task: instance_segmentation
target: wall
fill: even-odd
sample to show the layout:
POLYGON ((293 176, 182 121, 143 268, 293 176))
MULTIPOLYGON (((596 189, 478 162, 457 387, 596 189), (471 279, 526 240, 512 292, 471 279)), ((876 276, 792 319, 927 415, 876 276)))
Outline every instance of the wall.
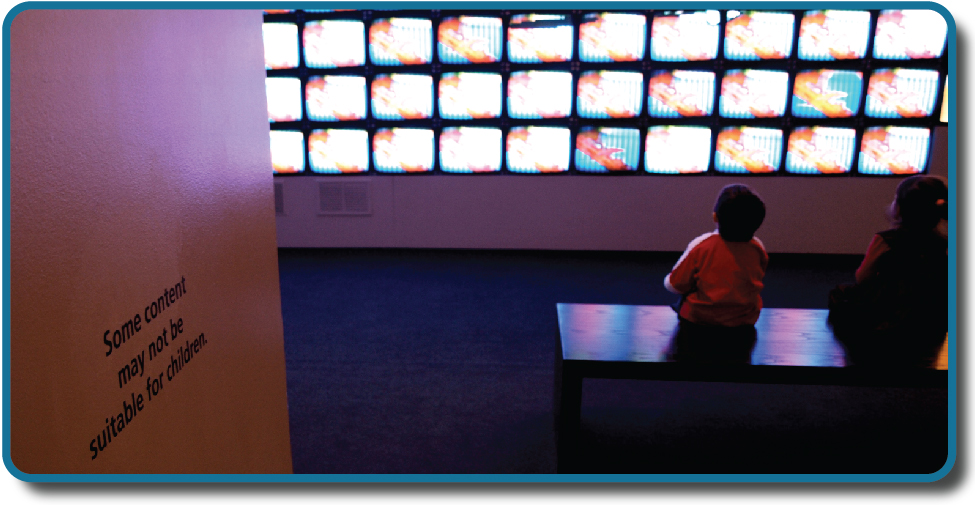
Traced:
POLYGON ((260 11, 82 11, 26 10, 10 22, 10 442, 8 470, 24 480, 37 473, 267 473, 291 471, 282 323, 280 306, 265 95, 260 11), (165 310, 150 321, 145 318, 168 290, 165 310), (113 334, 132 319, 124 343, 113 334), (175 339, 171 328, 181 320, 183 332, 175 339), (133 376, 120 381, 119 372, 128 366, 133 376), (140 394, 142 410, 131 409, 140 394), (187 349, 199 339, 192 357, 187 349), (150 361, 152 345, 160 352, 150 361))
MULTIPOLYGON (((883 211, 892 199, 898 178, 847 177, 818 179, 810 177, 649 176, 645 177, 489 175, 402 175, 326 177, 278 177, 274 181, 282 185, 284 214, 277 217, 278 247, 366 247, 681 251, 692 238, 713 228, 710 212, 719 189, 726 184, 743 181, 755 188, 766 201, 769 216, 758 234, 771 252, 862 254, 874 233, 888 226, 883 211), (370 181, 372 214, 368 216, 319 216, 318 181, 370 181)), ((938 127, 932 146, 931 173, 948 176, 948 129, 938 127)))

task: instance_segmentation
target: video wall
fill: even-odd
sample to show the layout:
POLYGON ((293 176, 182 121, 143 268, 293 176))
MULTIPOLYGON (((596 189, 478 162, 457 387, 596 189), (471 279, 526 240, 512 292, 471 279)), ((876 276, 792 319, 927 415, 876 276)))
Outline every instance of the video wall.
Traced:
POLYGON ((275 174, 451 173, 456 174, 724 174, 892 176, 922 173, 927 169, 933 127, 948 120, 943 102, 947 89, 946 21, 931 10, 691 11, 465 11, 299 10, 265 11, 263 30, 272 163, 275 174))

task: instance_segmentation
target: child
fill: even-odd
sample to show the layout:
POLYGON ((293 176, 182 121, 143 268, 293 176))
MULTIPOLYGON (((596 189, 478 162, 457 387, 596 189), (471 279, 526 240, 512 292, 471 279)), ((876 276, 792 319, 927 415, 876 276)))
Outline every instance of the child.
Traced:
POLYGON ((862 356, 883 356, 889 360, 891 353, 898 352, 904 357, 918 357, 931 352, 943 341, 947 331, 948 284, 947 237, 938 228, 947 217, 948 188, 944 180, 935 176, 917 175, 904 179, 898 186, 887 216, 894 227, 875 235, 855 276, 858 284, 837 287, 830 294, 830 322, 838 339, 844 342, 854 361, 863 361, 862 356))
POLYGON ((682 326, 693 326, 752 329, 757 320, 762 306, 761 292, 768 261, 768 255, 762 243, 753 235, 765 219, 766 209, 763 201, 747 186, 737 184, 724 187, 717 198, 712 216, 718 230, 700 236, 693 240, 664 281, 664 286, 671 292, 682 295, 678 312, 682 326))

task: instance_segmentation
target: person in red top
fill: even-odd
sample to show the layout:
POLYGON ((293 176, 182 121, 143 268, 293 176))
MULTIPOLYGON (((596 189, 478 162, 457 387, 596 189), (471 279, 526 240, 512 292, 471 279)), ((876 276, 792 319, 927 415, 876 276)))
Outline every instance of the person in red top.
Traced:
POLYGON ((723 187, 714 206, 713 218, 718 230, 700 236, 693 240, 664 281, 665 288, 682 296, 678 312, 682 325, 689 323, 695 326, 727 328, 753 328, 762 307, 761 291, 768 262, 768 256, 763 243, 753 235, 765 220, 766 208, 760 197, 746 185, 735 184, 723 187))

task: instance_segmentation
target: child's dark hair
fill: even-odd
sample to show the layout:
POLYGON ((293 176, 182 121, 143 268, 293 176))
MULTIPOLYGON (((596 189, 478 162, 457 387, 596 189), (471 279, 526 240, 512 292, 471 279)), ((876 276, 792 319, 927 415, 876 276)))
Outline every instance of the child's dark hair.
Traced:
POLYGON ((948 218, 948 209, 947 205, 948 191, 947 185, 942 178, 928 175, 916 175, 904 179, 897 187, 895 197, 896 212, 894 216, 895 224, 902 228, 921 230, 930 230, 937 226, 940 221, 948 218))
POLYGON ((766 214, 766 208, 761 198, 746 185, 738 184, 732 184, 724 187, 719 194, 714 207, 714 212, 717 218, 719 235, 725 240, 731 242, 749 242, 763 222, 766 214))

